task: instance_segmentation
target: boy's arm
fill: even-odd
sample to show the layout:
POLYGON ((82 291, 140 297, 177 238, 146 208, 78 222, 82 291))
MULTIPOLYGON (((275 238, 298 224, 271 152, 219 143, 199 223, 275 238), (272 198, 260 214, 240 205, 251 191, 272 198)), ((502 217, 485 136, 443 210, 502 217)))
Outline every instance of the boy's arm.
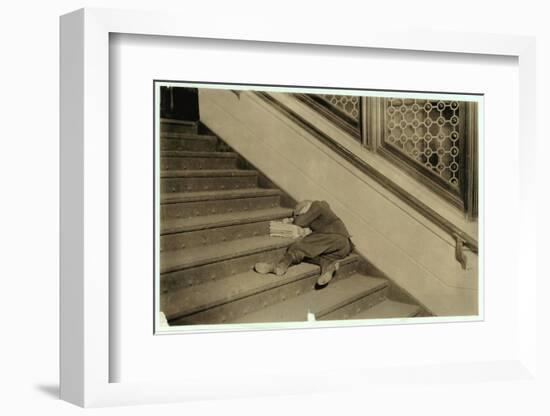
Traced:
POLYGON ((313 202, 307 212, 303 214, 298 215, 294 217, 294 224, 303 227, 307 227, 316 219, 320 216, 321 212, 320 208, 316 202, 313 202))

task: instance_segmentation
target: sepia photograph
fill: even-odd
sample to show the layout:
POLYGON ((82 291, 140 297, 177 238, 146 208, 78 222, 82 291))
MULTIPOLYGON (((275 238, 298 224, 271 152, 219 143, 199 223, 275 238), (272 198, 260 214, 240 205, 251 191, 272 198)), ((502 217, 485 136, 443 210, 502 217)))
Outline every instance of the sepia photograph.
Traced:
POLYGON ((290 328, 329 325, 357 325, 474 320, 482 319, 482 279, 479 263, 480 148, 483 96, 435 92, 386 91, 154 81, 155 237, 155 333, 194 330, 290 328))
POLYGON ((170 413, 253 414, 330 414, 368 408, 372 412, 440 415, 443 408, 457 414, 506 412, 544 414, 549 377, 542 352, 548 340, 545 324, 545 231, 548 140, 543 139, 540 114, 545 114, 544 76, 549 56, 542 7, 426 4, 403 2, 303 4, 207 2, 141 6, 137 9, 95 7, 28 13, 34 24, 9 29, 28 45, 13 43, 14 62, 23 62, 9 78, 6 106, 14 113, 8 117, 7 182, 12 211, 3 216, 14 229, 7 246, 14 266, 6 270, 9 315, 29 323, 40 310, 42 324, 29 331, 26 325, 16 324, 12 343, 7 343, 9 405, 21 413, 40 407, 64 414, 80 407, 146 414, 153 406, 170 413), (39 57, 39 94, 21 93, 20 68, 36 72, 39 57), (38 340, 45 341, 29 375, 16 358, 38 340), (25 275, 36 277, 29 309, 22 307, 19 284, 28 281, 25 275), (26 247, 29 235, 38 238, 37 258, 31 261, 26 247), (30 121, 42 129, 28 138, 17 139, 30 121), (29 117, 30 96, 43 102, 34 120, 29 117), (19 153, 32 158, 23 170, 19 153), (21 55, 32 46, 40 53, 21 55), (32 221, 38 212, 47 220, 32 221), (30 142, 32 152, 20 152, 30 142))

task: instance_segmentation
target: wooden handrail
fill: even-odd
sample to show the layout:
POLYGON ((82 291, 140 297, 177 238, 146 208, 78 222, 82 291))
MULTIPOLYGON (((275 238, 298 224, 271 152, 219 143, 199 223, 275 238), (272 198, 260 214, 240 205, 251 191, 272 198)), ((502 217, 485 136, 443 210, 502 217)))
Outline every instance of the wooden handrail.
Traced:
POLYGON ((295 98, 322 115, 322 116, 330 121, 341 129, 345 131, 357 140, 361 142, 361 130, 358 122, 355 122, 341 111, 334 107, 329 109, 328 104, 324 105, 318 100, 314 99, 314 96, 306 94, 294 94, 295 98))

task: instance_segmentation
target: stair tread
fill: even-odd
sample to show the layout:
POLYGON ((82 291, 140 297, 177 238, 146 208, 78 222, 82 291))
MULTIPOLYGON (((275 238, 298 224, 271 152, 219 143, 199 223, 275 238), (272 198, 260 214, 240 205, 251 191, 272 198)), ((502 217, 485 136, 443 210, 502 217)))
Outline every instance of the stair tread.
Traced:
POLYGON ((371 277, 360 274, 355 274, 340 281, 336 280, 330 283, 326 288, 319 290, 313 290, 296 297, 267 307, 260 310, 243 316, 234 322, 238 323, 281 322, 306 321, 308 311, 315 314, 317 318, 351 302, 383 288, 387 286, 388 282, 384 279, 371 277))
POLYGON ((193 157, 200 158, 237 158, 238 154, 234 152, 207 151, 189 151, 167 150, 160 151, 163 158, 177 157, 175 158, 189 158, 193 157))
POLYGON ((205 215, 187 218, 180 218, 170 219, 162 221, 161 234, 190 231, 202 229, 222 227, 226 226, 256 222, 272 220, 291 216, 293 211, 288 208, 277 207, 273 208, 234 212, 221 214, 205 215))
POLYGON ((196 133, 184 132, 166 132, 162 131, 161 134, 161 139, 166 140, 202 140, 206 141, 217 142, 218 138, 216 136, 212 135, 196 133))
POLYGON ((174 177, 236 177, 255 176, 258 174, 256 170, 233 169, 202 169, 198 170, 166 170, 161 172, 161 178, 174 177))
MULTIPOLYGON (((180 289, 164 295, 166 307, 163 311, 169 319, 188 315, 240 299, 305 278, 319 274, 319 266, 308 263, 301 264, 291 267, 285 275, 280 277, 273 274, 263 275, 252 270, 214 281, 210 281, 197 285, 180 289)), ((350 263, 359 259, 358 254, 352 254, 342 260, 342 264, 350 263)))
POLYGON ((370 308, 350 317, 350 319, 384 319, 391 318, 410 317, 419 312, 419 306, 399 302, 387 299, 370 308))
POLYGON ((161 124, 179 124, 183 125, 196 126, 197 124, 197 122, 196 121, 192 121, 175 119, 165 118, 161 118, 160 120, 161 124))
POLYGON ((221 261, 232 258, 285 247, 291 244, 294 240, 290 238, 272 237, 266 235, 264 236, 252 237, 209 245, 207 246, 196 247, 170 252, 161 252, 160 272, 164 273, 221 261))
POLYGON ((278 189, 260 188, 247 188, 249 189, 225 190, 204 191, 192 192, 166 193, 161 195, 161 203, 187 202, 204 201, 216 200, 235 199, 255 197, 281 195, 282 192, 278 189))

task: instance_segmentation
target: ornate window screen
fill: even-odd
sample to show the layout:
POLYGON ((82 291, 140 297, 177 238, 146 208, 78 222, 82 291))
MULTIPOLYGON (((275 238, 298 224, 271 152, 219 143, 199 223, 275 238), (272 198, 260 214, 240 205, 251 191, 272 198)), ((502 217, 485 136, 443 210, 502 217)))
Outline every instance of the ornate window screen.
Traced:
POLYGON ((414 177, 424 182, 431 188, 462 209, 471 217, 477 216, 477 200, 474 194, 476 173, 477 133, 474 120, 476 111, 475 103, 444 100, 366 97, 366 112, 364 118, 367 128, 365 141, 370 148, 409 172, 414 177))
POLYGON ((385 114, 386 121, 385 125, 384 144, 397 152, 403 157, 425 170, 427 174, 434 175, 447 186, 458 193, 460 189, 460 178, 462 152, 460 140, 461 134, 461 114, 458 101, 433 101, 413 99, 391 99, 386 99, 385 114))
POLYGON ((349 133, 359 141, 361 141, 361 135, 362 97, 356 96, 328 94, 295 94, 297 98, 311 107, 320 113, 332 122, 349 133))
POLYGON ((297 98, 317 111, 335 124, 348 132, 370 150, 386 158, 464 211, 469 218, 477 217, 477 134, 476 125, 477 104, 469 102, 432 99, 365 97, 329 94, 296 94, 297 98))
POLYGON ((342 113, 350 119, 353 120, 357 123, 359 122, 361 109, 360 106, 360 97, 355 96, 335 95, 321 95, 321 94, 317 96, 328 104, 335 110, 342 113))

